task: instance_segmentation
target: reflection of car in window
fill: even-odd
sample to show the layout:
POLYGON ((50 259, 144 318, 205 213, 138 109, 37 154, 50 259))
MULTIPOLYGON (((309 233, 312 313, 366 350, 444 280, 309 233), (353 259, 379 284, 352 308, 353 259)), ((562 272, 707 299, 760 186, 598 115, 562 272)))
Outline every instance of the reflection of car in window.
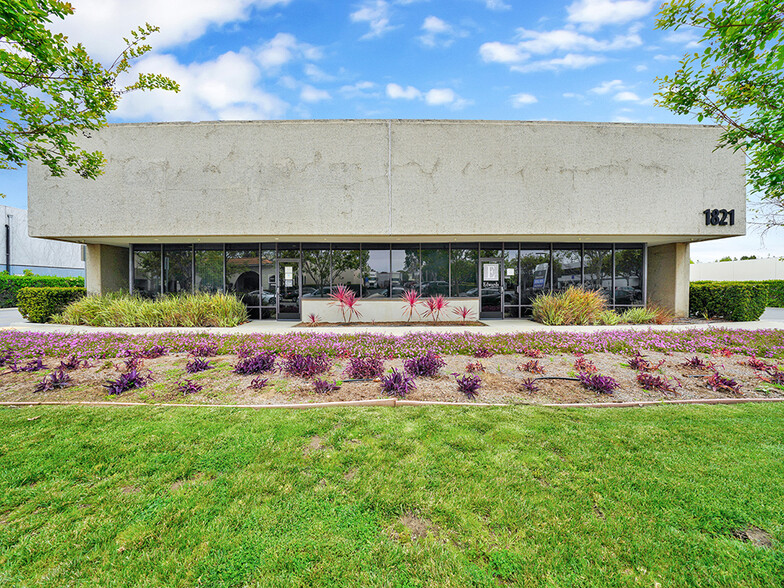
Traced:
POLYGON ((615 303, 619 305, 641 303, 642 301, 642 294, 641 289, 630 287, 617 287, 615 291, 615 303))

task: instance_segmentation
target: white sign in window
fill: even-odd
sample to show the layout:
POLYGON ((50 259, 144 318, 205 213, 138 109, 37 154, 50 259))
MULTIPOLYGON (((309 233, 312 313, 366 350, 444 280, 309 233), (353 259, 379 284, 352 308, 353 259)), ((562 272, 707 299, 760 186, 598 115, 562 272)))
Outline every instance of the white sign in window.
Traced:
POLYGON ((284 270, 285 280, 292 280, 293 278, 293 267, 291 266, 284 266, 284 270))
POLYGON ((506 271, 506 275, 511 277, 515 275, 515 269, 513 268, 507 268, 506 271))
POLYGON ((487 263, 483 265, 483 277, 484 281, 499 281, 499 264, 487 263))

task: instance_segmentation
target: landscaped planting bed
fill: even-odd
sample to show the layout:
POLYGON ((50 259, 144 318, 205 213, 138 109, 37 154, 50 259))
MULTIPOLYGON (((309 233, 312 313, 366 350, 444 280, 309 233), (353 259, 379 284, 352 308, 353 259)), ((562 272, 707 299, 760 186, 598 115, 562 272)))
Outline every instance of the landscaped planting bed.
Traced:
POLYGON ((173 402, 219 404, 273 404, 365 400, 392 397, 423 401, 521 403, 620 402, 683 399, 784 397, 784 371, 780 367, 783 331, 686 331, 608 332, 584 334, 564 333, 536 333, 497 335, 419 333, 401 336, 308 334, 231 336, 166 333, 148 336, 113 334, 52 334, 7 332, 0 335, 0 401, 72 401, 173 402))

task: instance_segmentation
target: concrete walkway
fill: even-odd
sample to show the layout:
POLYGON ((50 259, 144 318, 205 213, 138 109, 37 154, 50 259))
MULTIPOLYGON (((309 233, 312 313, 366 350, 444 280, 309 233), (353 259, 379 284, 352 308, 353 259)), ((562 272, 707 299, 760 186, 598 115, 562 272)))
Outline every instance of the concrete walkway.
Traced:
POLYGON ((216 328, 186 327, 162 328, 132 327, 134 328, 76 326, 30 323, 22 321, 3 324, 0 315, 0 328, 10 328, 16 330, 43 332, 119 332, 131 334, 146 334, 170 331, 181 332, 203 332, 231 334, 276 333, 280 334, 295 333, 337 333, 344 334, 371 333, 395 335, 423 332, 438 332, 442 333, 467 332, 483 334, 548 331, 587 332, 597 332, 611 330, 680 330, 721 328, 761 330, 766 329, 784 329, 784 309, 767 309, 761 320, 752 322, 718 322, 703 324, 665 325, 569 326, 547 326, 530 320, 518 319, 510 319, 486 321, 487 326, 370 326, 309 328, 311 327, 297 327, 294 321, 286 322, 254 320, 234 328, 216 328))

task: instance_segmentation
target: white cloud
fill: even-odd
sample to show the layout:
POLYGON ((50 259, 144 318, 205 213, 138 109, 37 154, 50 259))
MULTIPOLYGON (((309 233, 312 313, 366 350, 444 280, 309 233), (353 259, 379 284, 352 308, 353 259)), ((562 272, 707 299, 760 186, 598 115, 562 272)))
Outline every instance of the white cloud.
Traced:
POLYGON ((644 64, 640 64, 636 66, 635 67, 635 71, 639 72, 646 71, 648 68, 648 66, 644 64))
POLYGON ((335 77, 326 73, 319 68, 315 65, 311 63, 306 63, 303 69, 306 76, 311 79, 315 81, 333 81, 335 77))
POLYGON ((377 86, 375 83, 368 81, 361 81, 351 85, 345 85, 340 88, 339 91, 345 98, 378 98, 379 94, 376 90, 377 86))
POLYGON ((71 0, 75 13, 64 20, 54 19, 51 29, 68 35, 72 43, 81 42, 92 56, 102 61, 113 61, 124 47, 122 37, 128 37, 131 30, 147 22, 160 27, 160 32, 151 36, 149 42, 157 50, 183 44, 200 37, 211 27, 247 20, 253 8, 262 9, 287 6, 292 0, 177 0, 71 0))
POLYGON ((486 7, 490 10, 494 10, 498 11, 507 10, 511 9, 511 6, 507 4, 502 0, 485 0, 486 7))
POLYGON ((632 48, 642 45, 642 40, 636 33, 631 31, 625 35, 617 35, 611 41, 599 40, 579 33, 573 30, 563 29, 543 32, 528 30, 521 28, 518 32, 518 37, 524 40, 517 44, 520 50, 538 54, 545 54, 557 51, 580 51, 585 50, 601 52, 632 48))
POLYGON ((511 103, 514 108, 518 108, 538 102, 538 99, 534 95, 526 93, 519 93, 511 96, 511 103))
POLYGON ((331 95, 327 91, 319 89, 309 85, 304 85, 300 93, 300 99, 305 102, 310 103, 314 103, 331 99, 331 95))
POLYGON ((386 93, 389 98, 394 99, 399 99, 412 100, 421 97, 421 92, 416 88, 412 86, 405 88, 395 83, 389 83, 386 87, 386 93))
POLYGON ((421 28, 424 32, 423 36, 418 37, 419 41, 426 47, 434 47, 438 46, 447 47, 452 44, 455 38, 468 36, 466 32, 461 30, 456 29, 451 25, 439 18, 431 15, 425 18, 421 28))
POLYGON ((612 98, 616 101, 625 102, 639 102, 640 100, 639 96, 633 92, 629 91, 620 91, 612 98))
POLYGON ((395 83, 391 83, 386 86, 386 93, 389 98, 394 99, 414 100, 417 99, 424 100, 426 104, 433 106, 448 106, 455 110, 463 108, 472 102, 462 98, 450 88, 434 88, 424 93, 411 85, 404 88, 400 85, 395 83))
POLYGON ((672 55, 656 54, 653 59, 659 61, 671 61, 678 60, 680 57, 677 55, 672 55))
POLYGON ((621 116, 620 115, 613 117, 613 118, 611 122, 628 123, 632 123, 637 122, 636 120, 625 116, 621 116))
POLYGON ((370 30, 360 38, 362 39, 369 39, 382 36, 387 32, 395 28, 390 25, 390 13, 388 1, 383 0, 366 0, 358 9, 350 14, 350 21, 357 23, 368 23, 370 30))
POLYGON ((457 96, 453 90, 445 88, 430 89, 425 95, 425 100, 428 105, 444 105, 453 103, 457 98, 457 96))
POLYGON ((672 32, 663 38, 664 40, 671 43, 684 45, 688 48, 693 48, 698 47, 700 38, 698 34, 693 30, 687 30, 681 30, 672 32))
POLYGON ((567 7, 568 16, 567 21, 581 25, 585 30, 596 30, 604 25, 613 24, 623 24, 643 17, 650 13, 656 3, 654 0, 577 0, 567 7))
POLYGON ((480 55, 485 62, 508 63, 516 63, 527 60, 531 55, 520 50, 519 46, 498 42, 488 42, 480 45, 480 55))
POLYGON ((304 59, 315 60, 321 58, 321 50, 308 44, 299 42, 294 35, 286 33, 278 33, 270 40, 262 45, 256 52, 256 59, 263 68, 274 70, 290 62, 295 59, 304 59))
POLYGON ((564 69, 583 69, 606 61, 605 57, 576 54, 568 54, 563 57, 546 60, 535 61, 524 65, 516 65, 509 68, 513 71, 524 73, 539 71, 556 71, 564 69))
POLYGON ((609 93, 609 92, 618 91, 625 87, 622 81, 617 79, 615 80, 602 82, 600 85, 590 89, 589 92, 601 95, 609 93))
POLYGON ((172 55, 151 55, 143 58, 136 67, 139 72, 157 72, 177 80, 182 88, 179 93, 158 91, 130 93, 122 98, 112 119, 129 120, 179 121, 281 118, 286 112, 288 105, 278 97, 259 88, 261 72, 250 51, 228 52, 211 61, 183 65, 172 55))

